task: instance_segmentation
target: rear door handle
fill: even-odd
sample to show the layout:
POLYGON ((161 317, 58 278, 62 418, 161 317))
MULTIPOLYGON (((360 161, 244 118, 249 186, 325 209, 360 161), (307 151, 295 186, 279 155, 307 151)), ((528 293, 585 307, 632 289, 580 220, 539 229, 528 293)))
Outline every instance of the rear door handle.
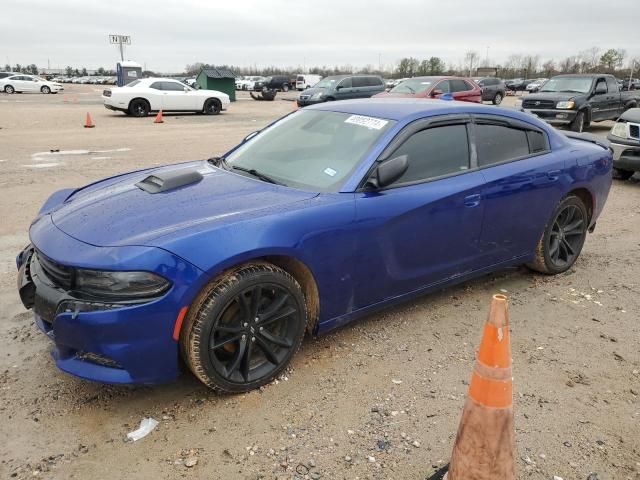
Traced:
POLYGON ((464 203, 466 207, 475 207, 479 205, 481 200, 481 195, 479 194, 473 194, 475 195, 470 195, 466 197, 465 196, 464 203))

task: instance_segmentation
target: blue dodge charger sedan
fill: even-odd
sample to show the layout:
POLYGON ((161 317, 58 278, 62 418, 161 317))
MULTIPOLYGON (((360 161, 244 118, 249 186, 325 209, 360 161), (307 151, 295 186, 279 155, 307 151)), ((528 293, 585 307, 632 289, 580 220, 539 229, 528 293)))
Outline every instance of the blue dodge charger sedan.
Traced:
POLYGON ((573 266, 606 201, 611 184, 612 154, 606 142, 582 135, 565 136, 534 117, 519 111, 443 100, 371 99, 327 103, 299 110, 254 133, 224 156, 122 174, 80 188, 57 191, 47 200, 30 228, 30 244, 18 256, 18 287, 24 306, 34 310, 36 323, 54 342, 53 356, 59 368, 80 377, 110 383, 159 383, 177 378, 183 363, 207 386, 225 392, 247 391, 269 382, 287 366, 307 332, 317 335, 385 306, 504 267, 524 264, 541 273, 558 274, 573 266))

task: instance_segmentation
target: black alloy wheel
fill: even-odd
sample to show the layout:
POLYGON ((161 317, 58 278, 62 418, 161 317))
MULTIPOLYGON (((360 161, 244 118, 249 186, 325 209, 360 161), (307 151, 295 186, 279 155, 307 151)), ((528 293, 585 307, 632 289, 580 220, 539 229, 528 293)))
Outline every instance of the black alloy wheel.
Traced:
POLYGON ((129 107, 129 111, 132 116, 139 117, 147 117, 150 111, 150 107, 146 100, 138 99, 131 102, 129 107))
POLYGON ((207 114, 208 115, 215 115, 219 114, 222 108, 221 102, 218 99, 214 98, 212 99, 208 99, 205 103, 203 109, 203 113, 207 114))
POLYGON ((565 198, 557 207, 551 220, 547 225, 537 247, 535 260, 527 266, 542 273, 553 274, 561 273, 567 270, 574 264, 581 252, 585 241, 589 222, 587 210, 582 200, 572 195, 565 198))
POLYGON ((303 295, 297 282, 285 271, 267 263, 246 265, 214 282, 203 290, 186 320, 181 337, 183 355, 196 376, 211 388, 227 392, 239 392, 248 391, 271 381, 285 368, 301 344, 305 329, 307 316, 303 295))

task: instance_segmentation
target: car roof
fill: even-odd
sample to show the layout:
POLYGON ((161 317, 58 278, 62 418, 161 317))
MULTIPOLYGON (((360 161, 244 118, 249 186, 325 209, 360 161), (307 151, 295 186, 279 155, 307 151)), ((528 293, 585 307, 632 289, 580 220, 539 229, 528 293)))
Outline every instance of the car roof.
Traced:
POLYGON ((466 102, 431 99, 398 98, 390 97, 381 97, 368 99, 346 100, 335 102, 327 102, 305 107, 304 110, 316 110, 329 111, 375 117, 398 121, 411 121, 415 119, 437 115, 466 114, 471 113, 501 115, 510 117, 531 123, 548 130, 546 123, 516 109, 510 109, 488 105, 466 102))

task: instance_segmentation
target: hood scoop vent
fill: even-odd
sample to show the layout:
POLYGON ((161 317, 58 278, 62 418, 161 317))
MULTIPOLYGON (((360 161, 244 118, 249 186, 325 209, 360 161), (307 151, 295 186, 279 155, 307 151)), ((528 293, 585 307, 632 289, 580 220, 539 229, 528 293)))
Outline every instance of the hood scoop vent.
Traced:
POLYGON ((144 191, 152 194, 164 192, 188 185, 197 183, 203 179, 202 173, 194 169, 177 169, 179 170, 161 171, 154 175, 150 175, 140 182, 136 183, 136 186, 144 191))

